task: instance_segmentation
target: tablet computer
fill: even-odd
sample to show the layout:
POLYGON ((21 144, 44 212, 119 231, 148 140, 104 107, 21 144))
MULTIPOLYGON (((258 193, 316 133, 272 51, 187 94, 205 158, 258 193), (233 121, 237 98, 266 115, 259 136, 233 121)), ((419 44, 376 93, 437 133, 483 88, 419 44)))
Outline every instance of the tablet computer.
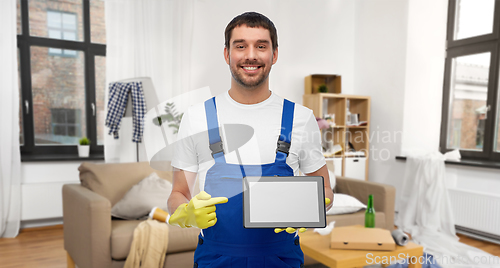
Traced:
POLYGON ((289 227, 298 228, 302 227, 309 228, 324 228, 326 225, 325 202, 324 186, 323 177, 319 176, 282 176, 264 177, 247 177, 243 178, 243 192, 244 228, 284 228, 289 227))

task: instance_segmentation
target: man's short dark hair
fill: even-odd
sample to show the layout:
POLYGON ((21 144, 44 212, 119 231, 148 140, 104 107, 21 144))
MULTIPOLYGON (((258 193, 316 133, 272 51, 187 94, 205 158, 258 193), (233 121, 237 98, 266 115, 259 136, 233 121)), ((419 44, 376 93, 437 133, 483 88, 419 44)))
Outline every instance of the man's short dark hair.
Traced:
POLYGON ((225 30, 225 44, 226 48, 230 49, 230 44, 229 44, 231 37, 233 29, 239 26, 244 25, 253 28, 258 27, 262 27, 266 29, 270 32, 271 42, 272 42, 273 52, 278 46, 278 42, 277 31, 273 23, 270 19, 263 15, 259 13, 255 12, 246 12, 234 18, 227 26, 225 30))

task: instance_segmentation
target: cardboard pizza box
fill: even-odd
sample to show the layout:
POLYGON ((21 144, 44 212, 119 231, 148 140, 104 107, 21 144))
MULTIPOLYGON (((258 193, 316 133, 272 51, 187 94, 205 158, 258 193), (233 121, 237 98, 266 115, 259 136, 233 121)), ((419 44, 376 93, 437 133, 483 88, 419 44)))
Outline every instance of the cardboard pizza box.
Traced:
POLYGON ((330 248, 333 249, 349 249, 372 250, 395 250, 396 246, 395 242, 389 230, 378 228, 366 228, 361 225, 357 225, 353 226, 336 227, 332 230, 330 248))

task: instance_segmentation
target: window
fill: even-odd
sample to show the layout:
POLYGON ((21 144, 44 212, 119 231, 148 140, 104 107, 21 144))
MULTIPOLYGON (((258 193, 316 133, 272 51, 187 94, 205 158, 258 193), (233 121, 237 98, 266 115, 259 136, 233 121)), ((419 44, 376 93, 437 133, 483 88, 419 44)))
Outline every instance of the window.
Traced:
POLYGON ((82 136, 81 123, 80 125, 81 117, 81 111, 78 109, 51 109, 51 130, 47 139, 47 140, 58 143, 63 143, 65 139, 74 144, 78 140, 74 140, 82 136))
POLYGON ((452 149, 456 149, 460 148, 461 144, 460 146, 462 127, 462 120, 460 119, 454 119, 452 129, 453 127, 453 132, 451 133, 450 142, 451 142, 450 147, 452 149))
POLYGON ((97 145, 104 145, 105 125, 105 119, 106 115, 104 114, 105 108, 105 92, 107 88, 106 85, 106 79, 105 60, 105 56, 95 56, 95 71, 96 93, 96 108, 97 112, 96 116, 97 124, 97 145))
MULTIPOLYGON (((19 96, 19 120, 20 118, 19 127, 19 131, 20 129, 19 135, 19 139, 20 145, 24 145, 24 139, 23 120, 23 106, 22 99, 23 101, 21 86, 21 77, 20 66, 18 63, 18 76, 19 96)), ((20 54, 19 49, 17 50, 18 62, 20 62, 20 54)))
MULTIPOLYGON (((52 11, 48 10, 47 13, 47 22, 48 36, 49 38, 69 40, 76 40, 77 32, 76 18, 76 14, 72 13, 66 13, 58 11, 52 11)), ((49 54, 54 55, 76 56, 76 51, 72 50, 65 50, 54 48, 49 48, 49 54)))
POLYGON ((102 133, 96 133, 100 131, 104 132, 104 122, 100 118, 104 112, 105 68, 105 40, 101 38, 98 43, 91 42, 92 30, 96 29, 98 37, 104 35, 104 2, 100 0, 58 0, 18 0, 18 42, 21 107, 20 112, 20 135, 22 159, 26 160, 39 158, 52 159, 77 157, 77 145, 80 138, 86 135, 91 141, 91 156, 103 155, 102 133))
MULTIPOLYGON (((69 50, 74 52, 75 57, 55 57, 47 53, 51 48, 36 46, 31 46, 31 91, 33 102, 33 111, 34 127, 35 145, 54 144, 70 145, 78 143, 79 136, 87 136, 86 130, 82 133, 75 133, 65 139, 53 136, 53 131, 54 120, 60 117, 54 117, 54 111, 61 111, 74 110, 85 111, 86 103, 84 73, 84 52, 81 51, 69 50)), ((86 122, 86 116, 84 111, 78 120, 78 122, 82 123, 86 122)))
POLYGON ((500 63, 498 55, 500 45, 499 30, 500 7, 495 0, 449 0, 446 58, 440 147, 442 152, 459 149, 463 158, 500 161, 499 115, 499 67, 500 63))

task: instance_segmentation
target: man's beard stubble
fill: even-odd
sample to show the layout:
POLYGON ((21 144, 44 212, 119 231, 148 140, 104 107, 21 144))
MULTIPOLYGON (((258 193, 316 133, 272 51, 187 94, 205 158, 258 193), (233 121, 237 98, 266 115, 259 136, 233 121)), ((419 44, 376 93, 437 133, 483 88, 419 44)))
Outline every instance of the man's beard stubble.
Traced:
MULTIPOLYGON (((236 82, 242 86, 247 89, 252 89, 256 88, 262 84, 268 77, 270 73, 270 69, 266 72, 260 75, 255 81, 251 82, 246 82, 244 81, 242 75, 237 71, 241 68, 237 65, 235 70, 230 63, 230 71, 232 75, 236 82)), ((260 68, 264 68, 265 67, 260 67, 260 68)), ((258 64, 261 66, 264 66, 262 65, 258 64)), ((248 63, 251 64, 253 63, 248 63)))

